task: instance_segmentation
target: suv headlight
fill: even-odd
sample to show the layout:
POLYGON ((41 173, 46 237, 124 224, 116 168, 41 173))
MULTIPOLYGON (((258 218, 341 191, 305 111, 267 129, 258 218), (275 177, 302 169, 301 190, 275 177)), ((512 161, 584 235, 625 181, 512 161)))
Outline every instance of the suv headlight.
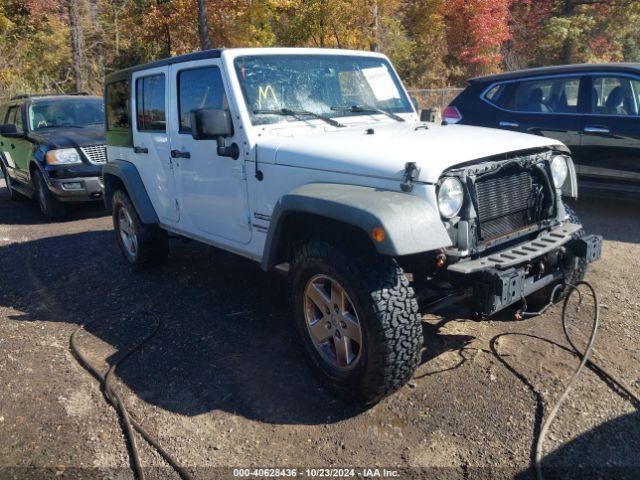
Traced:
POLYGON ((68 148, 66 149, 62 149, 50 150, 46 155, 46 163, 51 165, 72 164, 82 163, 82 160, 79 154, 75 148, 68 148))
POLYGON ((442 181, 439 187, 437 198, 438 198, 438 206, 440 213, 443 217, 448 219, 456 216, 462 207, 464 199, 464 190, 461 182, 457 178, 449 177, 442 181))
POLYGON ((551 170, 554 183, 556 188, 562 188, 566 180, 569 173, 569 168, 565 156, 559 155, 553 157, 551 163, 551 170))

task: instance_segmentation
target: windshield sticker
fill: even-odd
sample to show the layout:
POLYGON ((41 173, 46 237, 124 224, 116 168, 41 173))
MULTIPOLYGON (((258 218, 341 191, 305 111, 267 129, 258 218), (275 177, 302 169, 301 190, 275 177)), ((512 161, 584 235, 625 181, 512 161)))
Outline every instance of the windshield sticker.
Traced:
POLYGON ((271 106, 275 106, 280 105, 276 95, 275 91, 271 85, 267 85, 265 86, 258 86, 258 109, 263 109, 263 101, 267 103, 267 105, 271 106))
POLYGON ((383 101, 393 99, 399 99, 400 95, 398 90, 385 66, 379 66, 381 67, 366 68, 361 70, 366 79, 374 95, 378 101, 383 101))

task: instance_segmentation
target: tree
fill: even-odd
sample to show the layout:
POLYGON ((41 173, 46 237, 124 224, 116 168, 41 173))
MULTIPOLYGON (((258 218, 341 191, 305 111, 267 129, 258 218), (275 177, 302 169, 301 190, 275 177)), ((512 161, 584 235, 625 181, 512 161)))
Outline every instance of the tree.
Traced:
POLYGON ((207 12, 205 2, 205 0, 198 0, 198 29, 199 33, 200 45, 201 50, 206 50, 211 48, 211 45, 208 32, 207 17, 207 12))

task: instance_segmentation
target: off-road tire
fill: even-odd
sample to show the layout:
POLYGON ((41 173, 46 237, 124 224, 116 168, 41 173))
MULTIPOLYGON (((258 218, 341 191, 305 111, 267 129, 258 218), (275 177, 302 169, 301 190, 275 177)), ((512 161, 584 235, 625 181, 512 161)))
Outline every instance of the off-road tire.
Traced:
POLYGON ((55 197, 49 189, 47 184, 42 174, 39 170, 36 170, 34 178, 34 184, 36 191, 36 199, 38 202, 39 208, 43 215, 50 219, 58 219, 64 217, 66 213, 66 205, 55 197))
POLYGON ((126 260, 134 269, 139 270, 159 265, 165 262, 168 256, 169 250, 168 238, 167 233, 157 225, 153 224, 146 224, 142 222, 136 210, 127 193, 121 190, 116 190, 113 195, 112 206, 112 214, 115 234, 117 242, 123 255, 126 260), (131 219, 131 224, 137 238, 137 246, 135 254, 131 254, 125 246, 121 235, 119 217, 121 209, 126 209, 131 219))
POLYGON ((371 253, 354 258, 331 244, 320 242, 309 242, 296 249, 289 273, 289 283, 294 313, 294 321, 305 351, 313 369, 328 386, 345 399, 363 406, 370 406, 402 387, 412 376, 420 361, 423 344, 423 331, 414 292, 402 270, 394 259, 371 253), (353 369, 346 372, 335 369, 324 360, 316 349, 308 331, 304 310, 304 292, 309 279, 318 274, 329 276, 339 282, 349 296, 358 315, 363 337, 362 352, 360 359, 353 369))
MULTIPOLYGON (((563 267, 565 272, 564 283, 574 285, 583 280, 586 274, 588 263, 586 259, 578 257, 574 257, 567 260, 563 267)), ((527 298, 528 311, 538 311, 549 303, 551 294, 558 283, 554 283, 534 293, 527 298)), ((567 214, 567 221, 577 224, 581 224, 579 218, 572 208, 565 204, 563 205, 567 214)), ((564 299, 571 289, 570 287, 562 287, 556 293, 553 299, 554 303, 564 299)), ((585 233, 584 229, 580 229, 576 234, 577 237, 583 237, 585 233)))
POLYGON ((19 200, 21 196, 16 190, 12 188, 12 181, 0 159, 0 169, 2 172, 5 181, 5 185, 8 192, 11 200, 19 200))

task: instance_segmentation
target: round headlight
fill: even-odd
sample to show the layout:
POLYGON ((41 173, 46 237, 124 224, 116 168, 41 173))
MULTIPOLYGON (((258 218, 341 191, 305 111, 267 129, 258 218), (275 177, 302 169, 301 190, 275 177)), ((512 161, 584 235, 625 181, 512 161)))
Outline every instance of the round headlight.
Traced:
POLYGON ((462 207, 464 198, 464 190, 460 181, 457 178, 449 177, 441 182, 438 192, 438 205, 440 213, 444 218, 451 218, 458 214, 458 213, 462 207))
POLYGON ((563 185, 569 173, 569 168, 567 164, 566 157, 559 155, 553 158, 551 162, 551 169, 554 183, 557 188, 561 188, 563 185))

